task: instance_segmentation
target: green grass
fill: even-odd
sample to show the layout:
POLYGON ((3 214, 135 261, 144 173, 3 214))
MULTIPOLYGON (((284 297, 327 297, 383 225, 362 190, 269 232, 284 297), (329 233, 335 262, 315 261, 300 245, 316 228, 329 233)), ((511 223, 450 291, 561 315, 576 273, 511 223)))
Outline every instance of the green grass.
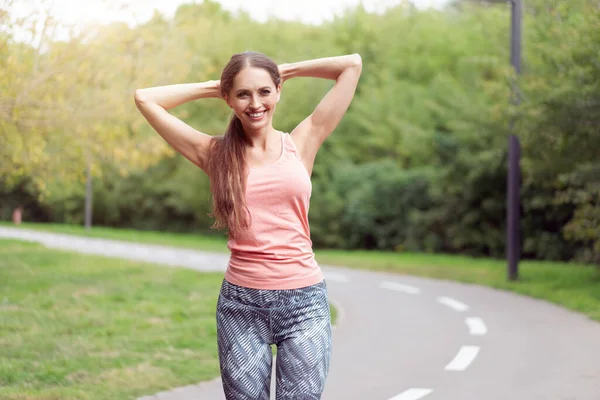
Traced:
POLYGON ((199 273, 188 269, 172 268, 48 249, 39 244, 0 239, 0 398, 6 400, 107 400, 130 399, 217 377, 219 372, 216 340, 215 311, 222 273, 199 273))
MULTIPOLYGON (((359 251, 316 250, 317 260, 323 264, 343 266, 353 268, 382 271, 478 284, 511 291, 536 298, 543 299, 587 315, 592 319, 600 321, 600 269, 584 265, 548 262, 522 261, 520 265, 520 279, 516 282, 508 282, 506 278, 506 266, 504 261, 484 258, 472 258, 463 256, 359 251)), ((200 235, 147 232, 94 227, 90 232, 78 226, 40 224, 23 224, 24 228, 109 238, 192 248, 200 250, 227 252, 225 239, 220 237, 204 237, 200 235)))
POLYGON ((37 244, 0 240, 0 307, 1 325, 0 346, 0 398, 8 400, 25 399, 45 400, 128 399, 215 377, 218 373, 215 320, 214 313, 222 274, 202 274, 189 270, 163 267, 47 249, 37 244))

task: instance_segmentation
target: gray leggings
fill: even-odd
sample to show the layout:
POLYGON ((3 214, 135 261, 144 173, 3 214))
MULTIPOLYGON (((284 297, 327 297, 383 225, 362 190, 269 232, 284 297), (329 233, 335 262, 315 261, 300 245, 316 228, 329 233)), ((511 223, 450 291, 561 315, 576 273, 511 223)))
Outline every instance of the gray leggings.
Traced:
POLYGON ((271 345, 277 345, 276 372, 276 399, 290 399, 305 400, 320 399, 322 394, 329 369, 331 353, 331 325, 326 283, 322 282, 305 288, 285 290, 266 290, 246 288, 223 281, 217 305, 217 329, 220 366, 224 392, 227 400, 269 400, 272 363, 271 345))

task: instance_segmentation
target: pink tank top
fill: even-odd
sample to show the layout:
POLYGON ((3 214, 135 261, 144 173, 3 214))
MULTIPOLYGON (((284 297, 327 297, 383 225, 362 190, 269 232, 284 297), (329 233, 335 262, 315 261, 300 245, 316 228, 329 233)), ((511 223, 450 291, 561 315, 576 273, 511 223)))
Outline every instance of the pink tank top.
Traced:
POLYGON ((322 272, 314 257, 308 219, 309 204, 312 188, 310 177, 289 134, 282 133, 282 152, 276 163, 250 168, 246 190, 246 202, 251 215, 251 226, 235 239, 230 238, 228 245, 231 255, 225 277, 227 281, 240 286, 261 289, 293 289, 316 284, 323 279, 322 272))

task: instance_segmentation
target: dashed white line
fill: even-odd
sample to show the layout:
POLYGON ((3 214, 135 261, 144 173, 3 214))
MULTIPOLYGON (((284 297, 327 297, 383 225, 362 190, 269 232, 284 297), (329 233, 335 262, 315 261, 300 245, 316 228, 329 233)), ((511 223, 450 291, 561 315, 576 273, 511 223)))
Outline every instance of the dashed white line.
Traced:
POLYGON ((408 285, 395 282, 387 281, 382 281, 379 286, 382 288, 391 290, 398 291, 410 294, 417 294, 421 293, 419 288, 408 285))
POLYGON ((447 306, 457 311, 461 312, 465 311, 469 309, 469 306, 459 301, 449 297, 442 296, 437 298, 438 302, 447 306))
POLYGON ((432 389, 414 388, 409 389, 403 392, 398 395, 391 398, 388 400, 418 400, 432 393, 433 391, 432 389))
POLYGON ((346 275, 338 273, 332 272, 324 272, 325 278, 328 281, 345 282, 349 282, 350 278, 346 275))
POLYGON ((481 348, 477 346, 462 346, 458 353, 455 357, 445 368, 445 370, 450 371, 462 371, 466 369, 474 360, 477 356, 481 348))
POLYGON ((472 335, 481 336, 486 334, 487 332, 487 328, 485 324, 481 318, 473 317, 471 318, 466 318, 465 322, 469 328, 471 336, 472 335))

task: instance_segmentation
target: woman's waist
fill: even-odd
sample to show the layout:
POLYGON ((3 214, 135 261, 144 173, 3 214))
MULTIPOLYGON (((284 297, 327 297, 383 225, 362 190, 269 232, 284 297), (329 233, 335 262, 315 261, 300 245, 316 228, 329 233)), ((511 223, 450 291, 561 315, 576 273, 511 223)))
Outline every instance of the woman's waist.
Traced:
POLYGON ((299 231, 290 231, 292 230, 263 233, 259 233, 255 231, 249 230, 241 233, 239 237, 229 239, 227 245, 232 254, 243 258, 276 259, 301 257, 313 253, 311 237, 299 231))
POLYGON ((306 286, 302 285, 291 289, 282 289, 276 288, 260 289, 237 285, 225 279, 223 281, 220 294, 225 300, 234 302, 247 307, 266 309, 274 307, 283 307, 287 305, 296 305, 299 303, 308 303, 317 299, 327 294, 327 285, 323 279, 320 277, 316 280, 308 282, 306 286))
POLYGON ((290 264, 311 262, 314 258, 314 253, 310 246, 295 246, 283 247, 279 246, 275 247, 249 248, 245 246, 241 246, 229 245, 231 253, 230 260, 234 263, 270 264, 290 264))
POLYGON ((273 289, 296 288, 316 283, 322 279, 322 272, 313 254, 309 253, 302 256, 290 257, 285 257, 281 256, 275 257, 271 255, 267 256, 254 254, 232 254, 230 258, 227 270, 225 275, 226 279, 235 284, 248 287, 267 289, 273 289))

